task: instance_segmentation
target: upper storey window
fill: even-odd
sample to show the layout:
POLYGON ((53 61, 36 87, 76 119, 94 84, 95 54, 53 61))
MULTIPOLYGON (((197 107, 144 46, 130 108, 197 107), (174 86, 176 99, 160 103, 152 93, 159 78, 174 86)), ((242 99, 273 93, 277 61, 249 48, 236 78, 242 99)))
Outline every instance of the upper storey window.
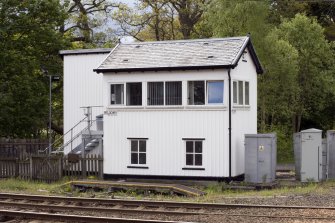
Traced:
POLYGON ((224 85, 223 81, 208 81, 207 84, 207 100, 208 104, 222 104, 224 101, 223 95, 224 89, 224 85))
POLYGON ((188 84, 188 104, 191 105, 195 105, 216 104, 223 104, 224 100, 224 83, 221 79, 221 81, 189 81, 188 84))
POLYGON ((140 82, 136 82, 134 83, 127 83, 126 86, 127 91, 126 98, 127 105, 132 106, 141 106, 142 104, 142 83, 140 82))
POLYGON ((149 106, 162 105, 182 105, 182 82, 180 81, 177 81, 173 82, 148 82, 148 104, 149 106))
POLYGON ((124 85, 122 84, 111 84, 111 92, 110 103, 113 105, 123 105, 124 103, 124 85))
POLYGON ((205 82, 203 81, 189 81, 188 84, 188 104, 191 105, 204 105, 205 103, 205 82))
POLYGON ((234 105, 242 105, 240 106, 246 105, 250 105, 249 98, 249 82, 247 81, 233 81, 233 101, 234 105))

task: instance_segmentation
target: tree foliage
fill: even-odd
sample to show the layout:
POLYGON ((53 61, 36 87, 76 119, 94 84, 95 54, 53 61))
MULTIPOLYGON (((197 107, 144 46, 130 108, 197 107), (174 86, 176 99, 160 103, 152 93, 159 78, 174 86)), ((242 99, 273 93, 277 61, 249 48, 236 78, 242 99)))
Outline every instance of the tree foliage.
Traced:
POLYGON ((60 32, 66 34, 71 37, 71 41, 78 43, 73 45, 74 47, 83 48, 93 48, 98 46, 100 47, 106 45, 107 47, 111 45, 112 36, 105 34, 108 33, 108 28, 103 27, 109 23, 109 14, 111 14, 113 10, 120 7, 120 3, 115 2, 111 0, 65 0, 62 5, 65 10, 68 17, 64 24, 60 28, 60 32))
POLYGON ((124 5, 119 10, 114 13, 113 18, 120 26, 124 34, 129 35, 140 41, 149 40, 155 40, 159 41, 162 40, 189 39, 198 35, 196 25, 201 21, 205 6, 206 0, 139 0, 137 6, 134 8, 124 5))
POLYGON ((48 69, 51 73, 58 72, 61 67, 61 62, 58 56, 58 50, 65 47, 65 42, 61 35, 57 30, 63 23, 66 16, 58 1, 53 0, 48 1, 38 0, 25 1, 15 0, 3 0, 0 4, 0 100, 0 136, 4 137, 35 137, 41 134, 41 131, 47 126, 48 102, 48 84, 47 80, 40 71, 42 65, 48 69))
POLYGON ((325 96, 328 90, 326 81, 329 74, 328 69, 332 66, 333 60, 333 53, 330 45, 323 34, 323 29, 315 19, 311 19, 301 14, 297 14, 293 19, 283 22, 276 31, 278 34, 279 38, 288 41, 298 52, 298 60, 299 68, 298 77, 299 89, 301 93, 299 98, 299 102, 296 106, 295 117, 293 117, 293 127, 295 132, 300 130, 301 126, 301 120, 304 116, 307 119, 311 119, 315 114, 321 112, 328 102, 325 96))

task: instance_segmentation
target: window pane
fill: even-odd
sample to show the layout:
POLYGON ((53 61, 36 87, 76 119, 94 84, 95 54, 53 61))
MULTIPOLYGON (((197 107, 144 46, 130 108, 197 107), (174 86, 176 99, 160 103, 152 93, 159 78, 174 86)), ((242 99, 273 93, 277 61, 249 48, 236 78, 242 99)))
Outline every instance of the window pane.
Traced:
POLYGON ((249 82, 245 82, 245 105, 249 105, 249 82))
POLYGON ((202 141, 196 141, 195 144, 195 153, 202 153, 202 141))
POLYGON ((139 164, 146 164, 146 153, 139 153, 139 164))
POLYGON ((191 154, 186 154, 186 165, 194 165, 193 162, 193 156, 195 155, 191 154))
POLYGON ((166 82, 165 85, 165 89, 166 105, 182 105, 182 82, 178 81, 180 82, 166 82))
POLYGON ((149 82, 148 85, 148 105, 164 105, 164 83, 162 82, 149 82))
POLYGON ((187 104, 194 105, 204 105, 205 103, 205 90, 204 81, 189 81, 188 84, 188 93, 189 103, 187 104))
POLYGON ((122 84, 112 84, 111 87, 111 104, 123 104, 124 87, 124 85, 122 84))
POLYGON ((202 154, 195 154, 195 165, 197 166, 201 166, 202 164, 202 154))
POLYGON ((142 105, 142 83, 127 83, 127 105, 142 105))
POLYGON ((186 141, 186 152, 189 153, 193 153, 194 152, 193 147, 193 141, 186 141))
POLYGON ((235 80, 233 83, 233 103, 236 104, 237 104, 237 83, 235 80))
POLYGON ((142 152, 146 152, 146 141, 139 141, 139 151, 142 152))
POLYGON ((211 82, 207 82, 208 92, 208 103, 223 103, 223 95, 224 85, 223 81, 219 81, 213 82, 215 81, 209 81, 211 82))
POLYGON ((131 151, 134 152, 138 152, 138 141, 137 140, 133 140, 132 142, 131 140, 131 151))
POLYGON ((238 103, 239 105, 243 105, 243 81, 238 81, 238 96, 239 100, 238 98, 238 103))
POLYGON ((131 164, 138 164, 138 153, 131 153, 131 164))

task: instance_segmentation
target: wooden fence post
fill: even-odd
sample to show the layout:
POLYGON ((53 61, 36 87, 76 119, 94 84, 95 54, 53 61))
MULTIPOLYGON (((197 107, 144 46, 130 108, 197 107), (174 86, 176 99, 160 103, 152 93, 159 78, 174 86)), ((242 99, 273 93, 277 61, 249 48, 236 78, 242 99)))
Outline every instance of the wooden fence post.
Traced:
POLYGON ((61 179, 63 175, 63 170, 62 166, 63 168, 62 162, 63 164, 63 158, 61 155, 58 160, 58 166, 59 176, 58 174, 59 179, 61 179))
POLYGON ((98 155, 98 164, 99 178, 102 179, 103 179, 103 159, 101 155, 98 155))
POLYGON ((30 161, 30 174, 29 172, 30 180, 34 179, 33 178, 33 161, 32 156, 29 157, 30 161))
POLYGON ((86 165, 87 167, 86 162, 86 156, 84 153, 82 156, 81 162, 82 160, 82 178, 84 178, 85 180, 86 176, 86 165))
POLYGON ((15 177, 19 177, 19 160, 17 157, 15 160, 15 177))

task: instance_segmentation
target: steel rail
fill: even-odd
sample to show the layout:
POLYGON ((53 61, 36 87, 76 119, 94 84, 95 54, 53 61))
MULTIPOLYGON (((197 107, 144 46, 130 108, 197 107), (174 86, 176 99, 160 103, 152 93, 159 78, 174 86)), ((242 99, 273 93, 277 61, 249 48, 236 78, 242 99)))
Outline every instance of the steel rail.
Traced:
MULTIPOLYGON (((204 208, 211 210, 228 208, 232 209, 237 208, 262 208, 297 209, 310 209, 327 210, 334 211, 335 207, 298 206, 287 206, 265 205, 225 204, 199 203, 178 202, 146 201, 122 200, 110 200, 90 198, 74 198, 54 196, 25 195, 21 194, 16 194, 0 193, 0 199, 8 199, 4 201, 0 201, 0 206, 3 207, 19 208, 38 211, 41 210, 45 211, 48 210, 52 212, 59 211, 59 212, 76 211, 82 212, 115 213, 144 214, 155 215, 159 214, 174 215, 201 215, 206 216, 215 215, 236 217, 240 217, 280 219, 295 219, 328 220, 335 221, 335 216, 319 216, 317 213, 315 216, 301 215, 285 215, 271 214, 267 215, 261 214, 230 214, 226 212, 207 212, 204 208), (85 203, 97 205, 115 205, 107 208, 104 207, 84 206, 85 203), (164 210, 164 208, 186 208, 185 210, 164 210), (154 210, 145 210, 145 207, 157 207, 160 209, 154 210), (43 201, 43 203, 27 203, 30 201, 43 201), (45 202, 59 202, 59 204, 49 204, 45 202), (187 211, 187 208, 191 208, 195 209, 197 211, 187 211), (68 203, 77 203, 77 205, 68 205, 68 203), (137 207, 134 209, 127 209, 130 207, 137 207), (11 202, 7 200, 11 198, 11 202)), ((90 219, 80 220, 81 216, 76 216, 80 219, 75 219, 76 222, 105 222, 105 218, 95 217, 99 220, 90 219)), ((4 216, 14 217, 11 214, 4 214, 4 216)), ((120 221, 111 221, 110 217, 107 222, 122 222, 120 221)), ((65 220, 70 220, 73 218, 66 218, 70 215, 66 215, 65 220)), ((165 221, 155 220, 154 222, 167 222, 165 221)), ((132 220, 128 222, 142 222, 132 220)), ((37 216, 37 220, 42 218, 37 216)), ((53 218, 49 216, 47 220, 53 218)), ((129 221, 121 221, 125 223, 129 221)), ((64 216, 62 214, 57 215, 64 216)), ((149 222, 145 220, 144 222, 149 222)))
POLYGON ((60 221, 71 222, 99 222, 106 223, 104 222, 115 223, 142 223, 146 222, 151 223, 183 223, 179 221, 174 221, 152 220, 135 219, 119 218, 114 218, 102 217, 71 215, 58 214, 44 213, 40 213, 24 211, 23 211, 1 210, 0 211, 0 215, 5 216, 16 218, 25 218, 32 219, 60 221))
POLYGON ((0 201, 0 206, 5 207, 12 207, 32 210, 33 209, 41 209, 44 211, 48 210, 49 211, 78 211, 83 212, 116 213, 141 214, 154 214, 177 215, 210 215, 233 216, 253 217, 274 218, 292 218, 305 219, 328 220, 335 220, 335 216, 333 217, 312 216, 298 215, 300 216, 288 215, 284 216, 280 215, 257 215, 241 214, 215 213, 202 212, 204 211, 198 212, 179 211, 157 210, 133 209, 126 209, 117 207, 117 208, 112 207, 108 208, 96 207, 89 207, 81 206, 65 205, 61 203, 57 205, 51 204, 44 204, 46 203, 38 204, 34 204, 23 202, 25 203, 10 202, 0 201))
POLYGON ((237 208, 264 208, 287 209, 310 209, 331 210, 335 210, 335 207, 325 206, 296 206, 274 205, 264 205, 242 204, 233 204, 211 203, 205 203, 183 202, 159 201, 137 200, 115 199, 106 199, 90 198, 72 197, 52 196, 30 195, 20 194, 0 193, 0 199, 26 200, 43 201, 67 202, 90 203, 96 203, 100 205, 113 205, 136 206, 157 207, 176 208, 180 208, 203 209, 214 209, 237 208))
POLYGON ((62 212, 73 211, 89 212, 110 213, 117 213, 140 214, 148 214, 155 215, 159 214, 170 215, 201 215, 205 213, 199 212, 181 211, 177 210, 173 211, 167 210, 156 210, 134 209, 130 209, 118 207, 110 207, 106 208, 102 207, 96 207, 92 206, 92 207, 83 206, 65 205, 62 203, 58 204, 46 204, 44 203, 38 204, 23 202, 25 203, 10 202, 0 201, 0 207, 12 207, 26 209, 30 209, 28 210, 34 209, 56 211, 62 212))
POLYGON ((256 215, 242 214, 223 214, 227 216, 242 217, 260 218, 275 218, 292 219, 301 219, 318 220, 335 220, 335 215, 334 217, 330 217, 314 216, 308 216, 300 215, 296 216, 284 215, 260 215, 254 214, 256 215))

